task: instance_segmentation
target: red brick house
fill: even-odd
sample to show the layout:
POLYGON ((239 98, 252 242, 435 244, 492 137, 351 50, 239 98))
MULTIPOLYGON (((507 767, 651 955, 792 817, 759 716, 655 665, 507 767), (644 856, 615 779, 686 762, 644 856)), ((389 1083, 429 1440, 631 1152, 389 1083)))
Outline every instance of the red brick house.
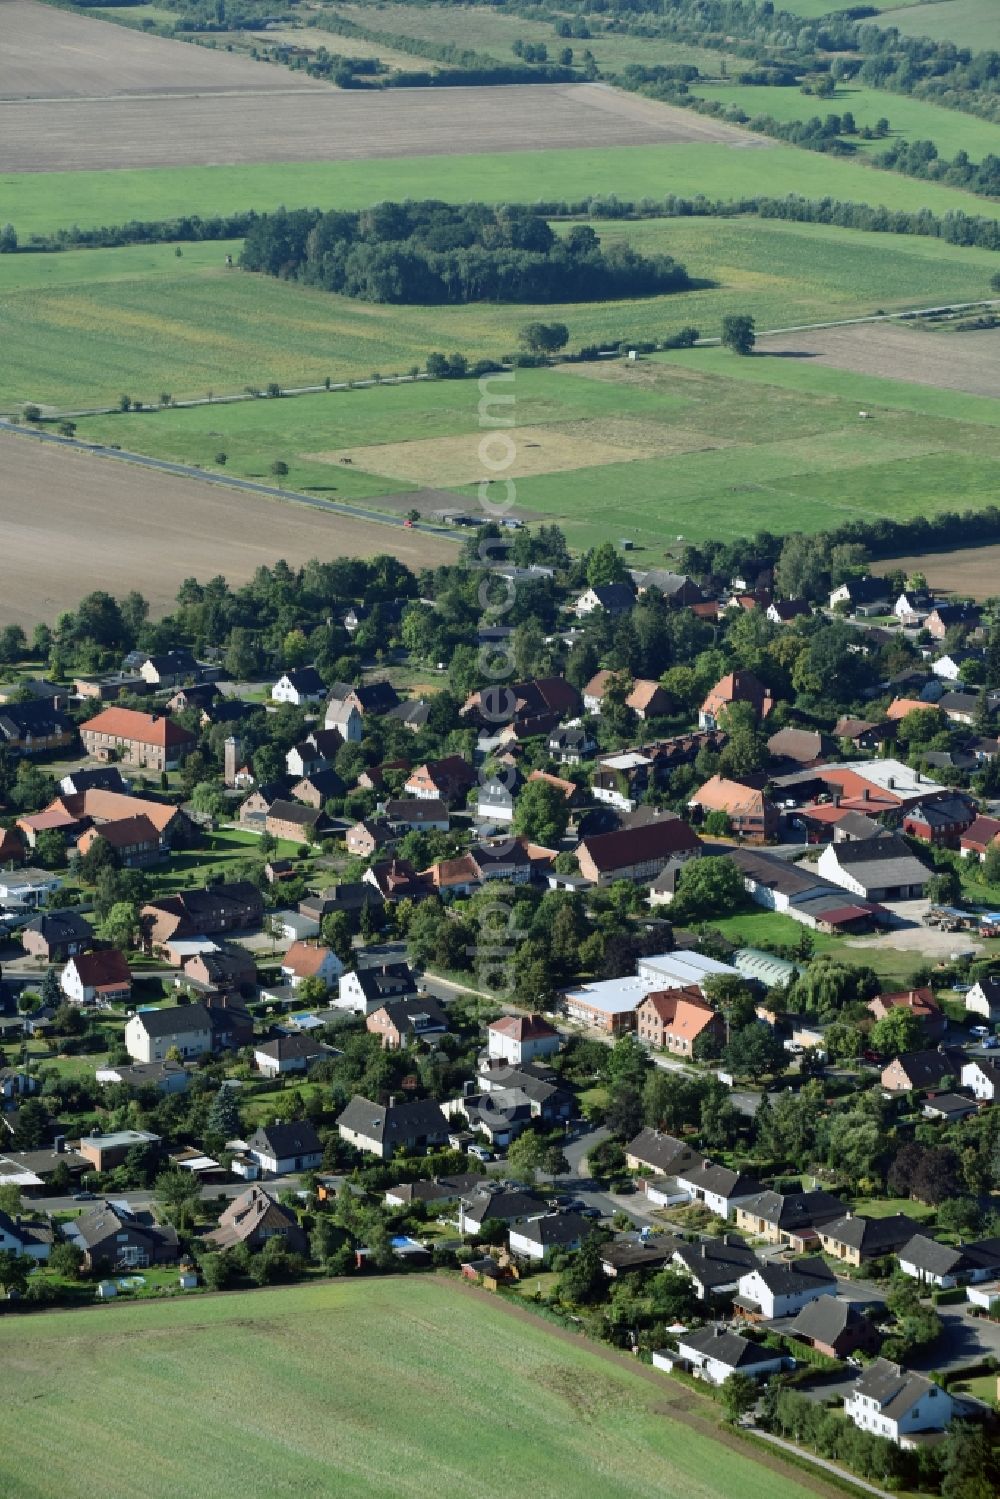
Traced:
POLYGON ((161 843, 160 834, 147 816, 141 814, 90 828, 76 841, 76 849, 82 855, 86 855, 96 842, 101 841, 113 850, 121 867, 128 868, 142 868, 158 862, 165 856, 166 851, 161 843))
POLYGON ((763 843, 777 835, 780 819, 779 808, 760 790, 715 774, 694 793, 688 805, 700 807, 703 814, 719 810, 728 816, 733 832, 750 842, 763 843))
POLYGON ((646 995, 635 1008, 636 1034, 641 1041, 683 1056, 691 1057, 694 1041, 701 1035, 707 1033, 724 1040, 724 1024, 722 1018, 703 997, 699 989, 693 986, 653 992, 646 995))
POLYGON ((905 1009, 922 1022, 928 1039, 936 1040, 946 1030, 947 1022, 930 987, 923 987, 904 991, 880 994, 867 1003, 867 1007, 877 1021, 884 1018, 895 1009, 905 1009))
POLYGON ((126 762, 151 769, 161 771, 177 767, 196 742, 196 736, 169 717, 118 707, 108 707, 80 727, 81 739, 88 753, 99 759, 108 760, 116 753, 126 762))
POLYGON ((905 834, 936 846, 958 848, 961 837, 975 822, 977 816, 975 806, 965 797, 958 793, 936 797, 910 806, 904 816, 902 829, 905 834))
POLYGON ((682 860, 699 855, 702 847, 700 839, 682 818, 674 816, 663 816, 640 827, 623 829, 586 838, 579 845, 576 852, 581 875, 599 885, 610 883, 618 879, 654 879, 670 860, 682 860))
POLYGON ((765 719, 774 707, 774 700, 771 693, 751 671, 738 670, 725 676, 710 690, 699 711, 699 727, 713 729, 718 727, 721 715, 735 703, 750 703, 758 719, 765 719))

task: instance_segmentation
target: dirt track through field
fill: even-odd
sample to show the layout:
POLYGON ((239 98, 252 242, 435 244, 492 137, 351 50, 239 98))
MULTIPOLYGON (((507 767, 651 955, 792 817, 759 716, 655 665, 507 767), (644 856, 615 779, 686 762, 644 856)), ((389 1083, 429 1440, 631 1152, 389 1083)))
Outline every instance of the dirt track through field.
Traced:
POLYGON ((3 553, 0 571, 0 624, 53 622, 60 611, 73 608, 84 594, 100 587, 120 597, 135 588, 149 599, 154 616, 170 608, 181 580, 192 575, 204 580, 221 573, 234 584, 248 580, 257 568, 283 558, 294 567, 311 559, 391 553, 415 568, 455 559, 454 544, 419 532, 355 520, 209 484, 135 468, 119 461, 0 434, 0 515, 3 525, 3 553))
POLYGON ((1000 394, 1000 330, 953 333, 937 332, 894 322, 848 326, 762 337, 757 348, 762 355, 801 355, 804 360, 860 374, 881 377, 994 398, 1000 394))
POLYGON ((0 0, 0 100, 94 98, 130 95, 188 94, 207 91, 317 91, 326 86, 303 75, 297 77, 282 67, 254 61, 248 57, 150 35, 90 16, 54 9, 35 0, 0 0))

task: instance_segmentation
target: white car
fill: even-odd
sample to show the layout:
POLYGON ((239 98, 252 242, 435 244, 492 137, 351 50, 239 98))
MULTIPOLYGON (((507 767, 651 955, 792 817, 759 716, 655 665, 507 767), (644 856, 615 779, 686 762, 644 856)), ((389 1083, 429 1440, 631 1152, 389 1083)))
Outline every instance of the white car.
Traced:
POLYGON ((984 1038, 990 1035, 989 1027, 982 1025, 978 1025, 970 1028, 970 1034, 980 1038, 984 1038))
POLYGON ((492 1153, 487 1147, 477 1144, 472 1144, 467 1149, 467 1154, 483 1163, 490 1163, 494 1158, 492 1153))

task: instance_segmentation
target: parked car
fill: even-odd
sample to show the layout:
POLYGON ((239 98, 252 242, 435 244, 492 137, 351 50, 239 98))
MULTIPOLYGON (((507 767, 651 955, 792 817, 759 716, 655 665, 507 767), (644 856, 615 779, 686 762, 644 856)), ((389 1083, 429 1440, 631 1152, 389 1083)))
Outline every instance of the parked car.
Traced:
POLYGON ((486 1163, 493 1161, 494 1157, 492 1152, 486 1147, 478 1144, 473 1144, 467 1147, 467 1154, 480 1161, 486 1163))
POLYGON ((96 1201, 97 1195, 93 1191, 85 1190, 80 1190, 72 1194, 72 1200, 77 1201, 96 1201))
POLYGON ((987 1037, 990 1033, 988 1027, 983 1025, 972 1026, 970 1031, 971 1035, 983 1038, 987 1037))

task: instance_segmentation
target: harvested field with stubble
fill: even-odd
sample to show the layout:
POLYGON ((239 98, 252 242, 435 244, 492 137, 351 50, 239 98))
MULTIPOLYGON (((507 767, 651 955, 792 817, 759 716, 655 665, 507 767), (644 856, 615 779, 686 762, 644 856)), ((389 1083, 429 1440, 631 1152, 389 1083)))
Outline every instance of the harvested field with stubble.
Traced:
MULTIPOLYGON (((33 0, 0 0, 0 101, 101 99, 124 96, 188 95, 207 92, 327 92, 327 86, 282 68, 225 52, 153 36, 83 14, 53 8, 33 0)), ((3 114, 5 150, 7 146, 7 115, 3 114)))
POLYGON ((1000 392, 1000 329, 950 334, 923 327, 882 322, 762 337, 758 349, 769 356, 782 355, 866 376, 900 380, 994 399, 1000 392))
POLYGON ((426 534, 364 521, 138 467, 120 461, 0 433, 3 510, 3 588, 0 594, 0 624, 17 623, 27 627, 52 620, 95 585, 121 596, 136 588, 150 601, 154 616, 167 611, 183 578, 224 574, 232 584, 247 581, 259 565, 272 565, 279 557, 296 566, 311 559, 391 553, 414 568, 455 560, 455 544, 426 534))
MULTIPOLYGON (((616 91, 597 83, 353 92, 287 89, 260 102, 250 88, 243 96, 217 91, 197 95, 11 102, 0 105, 3 146, 0 169, 15 173, 358 160, 646 145, 717 144, 749 149, 771 148, 767 140, 674 107, 616 91)), ((116 35, 134 35, 123 28, 112 28, 116 35)))
POLYGON ((306 461, 356 465, 364 471, 425 486, 452 487, 491 479, 498 471, 508 480, 654 457, 706 446, 701 434, 665 430, 654 423, 624 419, 603 421, 580 420, 561 427, 524 427, 375 445, 301 455, 306 461))

